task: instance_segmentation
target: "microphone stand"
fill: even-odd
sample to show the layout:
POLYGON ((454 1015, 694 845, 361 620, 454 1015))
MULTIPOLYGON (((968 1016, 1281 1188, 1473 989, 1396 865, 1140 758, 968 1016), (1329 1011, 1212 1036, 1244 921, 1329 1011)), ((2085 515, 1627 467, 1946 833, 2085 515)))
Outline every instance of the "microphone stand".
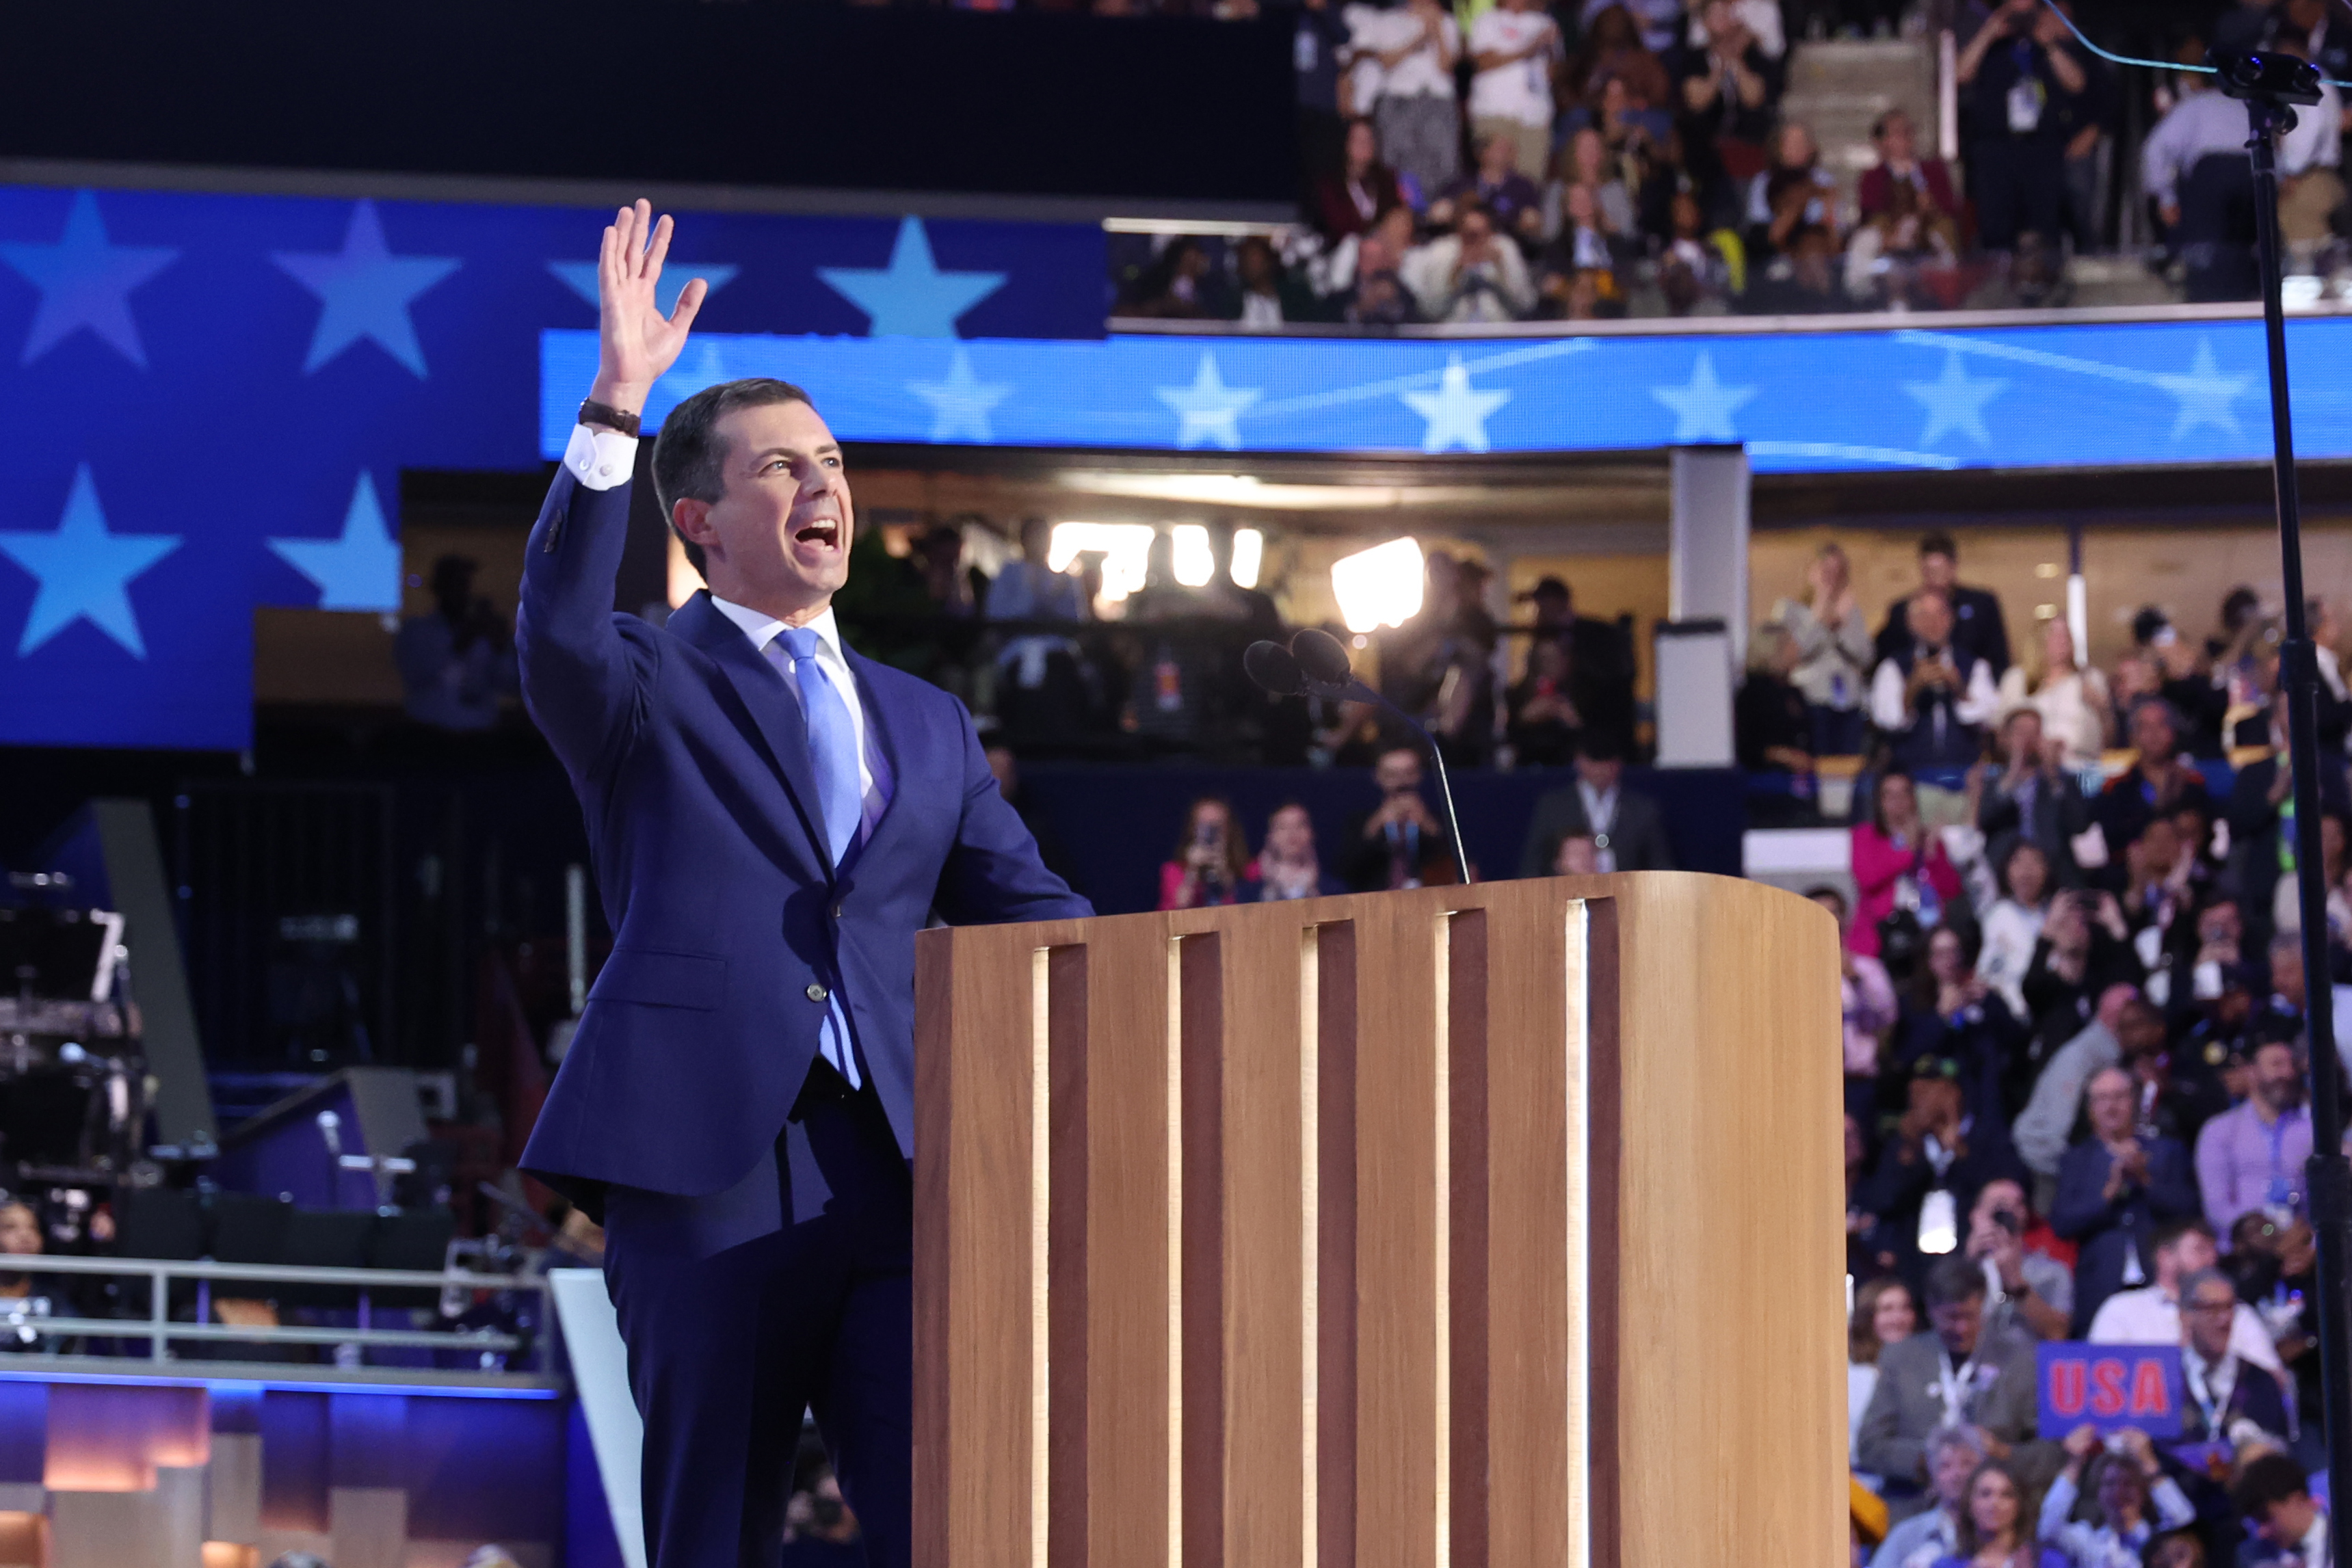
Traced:
POLYGON ((2294 103, 2319 102, 2316 68, 2290 57, 2248 54, 2216 58, 2221 90, 2244 101, 2248 113, 2273 431, 2274 490, 2285 602, 2285 640, 2281 650, 2281 696, 2285 700, 2294 821, 2295 870, 2305 979, 2313 1143, 2305 1176, 2316 1251, 2322 1396, 2331 1500, 2352 1509, 2352 1378, 2347 1378, 2348 1328, 2347 1271, 2352 1271, 2352 1163, 2343 1153, 2344 1119, 2332 1004, 2322 845, 2317 727, 2318 665, 2308 623, 2302 563, 2298 486, 2293 445, 2283 299, 2283 260, 2277 213, 2278 182, 2273 137, 2294 125, 2294 103))

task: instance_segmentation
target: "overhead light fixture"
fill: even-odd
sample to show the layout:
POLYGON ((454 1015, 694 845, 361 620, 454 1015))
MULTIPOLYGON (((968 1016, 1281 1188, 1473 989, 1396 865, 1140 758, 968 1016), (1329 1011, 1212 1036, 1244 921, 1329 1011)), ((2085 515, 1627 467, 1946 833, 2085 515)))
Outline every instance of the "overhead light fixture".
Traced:
POLYGON ((1332 586, 1346 626, 1351 632, 1368 633, 1382 626, 1401 626, 1419 612, 1423 602, 1425 564, 1423 551, 1416 541, 1407 536, 1339 559, 1331 569, 1332 586))
POLYGON ((1062 522, 1055 525, 1050 535, 1047 564, 1050 570, 1069 571, 1080 552, 1100 551, 1104 557, 1100 599, 1102 603, 1118 603, 1143 587, 1155 530, 1148 524, 1113 524, 1088 522, 1062 522))
POLYGON ((1264 557, 1265 536, 1261 530, 1251 527, 1234 530, 1229 572, 1235 586, 1255 590, 1258 585, 1264 557))
POLYGON ((1171 529, 1172 554, 1171 570, 1176 581, 1181 586, 1194 588, 1206 586, 1214 577, 1215 563, 1207 528, 1200 524, 1179 524, 1171 529))

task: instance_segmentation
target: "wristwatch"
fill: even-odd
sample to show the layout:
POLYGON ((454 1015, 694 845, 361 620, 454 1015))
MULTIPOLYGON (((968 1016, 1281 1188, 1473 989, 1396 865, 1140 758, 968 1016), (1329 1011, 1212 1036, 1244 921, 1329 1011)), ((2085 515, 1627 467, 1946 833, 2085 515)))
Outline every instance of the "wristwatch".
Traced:
POLYGON ((590 399, 583 401, 579 409, 578 420, 581 423, 604 425, 632 438, 638 437, 640 430, 640 415, 590 399))

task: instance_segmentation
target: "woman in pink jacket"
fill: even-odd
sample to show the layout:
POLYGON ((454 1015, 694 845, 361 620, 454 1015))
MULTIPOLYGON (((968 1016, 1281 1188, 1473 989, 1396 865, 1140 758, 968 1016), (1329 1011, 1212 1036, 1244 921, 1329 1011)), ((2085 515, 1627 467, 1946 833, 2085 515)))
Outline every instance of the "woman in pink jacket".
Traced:
POLYGON ((1880 952, 1879 923, 1898 906, 1916 910, 1923 934, 1937 925, 1944 906, 1962 895, 1962 881, 1941 844, 1921 823, 1912 779, 1901 770, 1891 770, 1882 776, 1875 790, 1872 821, 1852 830, 1851 867, 1858 893, 1854 916, 1845 934, 1848 946, 1855 953, 1877 957, 1880 952))

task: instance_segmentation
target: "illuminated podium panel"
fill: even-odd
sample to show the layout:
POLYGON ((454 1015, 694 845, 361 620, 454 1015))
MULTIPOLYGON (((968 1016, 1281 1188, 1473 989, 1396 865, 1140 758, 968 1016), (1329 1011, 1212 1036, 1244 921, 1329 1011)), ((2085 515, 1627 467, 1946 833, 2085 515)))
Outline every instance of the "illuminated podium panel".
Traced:
POLYGON ((1716 1559, 1817 1568, 1846 1551, 1839 963, 1832 918, 1795 894, 1729 878, 1653 873, 1498 883, 1144 915, 929 931, 918 940, 915 1553, 919 1568, 1540 1565, 1659 1568, 1716 1559))

